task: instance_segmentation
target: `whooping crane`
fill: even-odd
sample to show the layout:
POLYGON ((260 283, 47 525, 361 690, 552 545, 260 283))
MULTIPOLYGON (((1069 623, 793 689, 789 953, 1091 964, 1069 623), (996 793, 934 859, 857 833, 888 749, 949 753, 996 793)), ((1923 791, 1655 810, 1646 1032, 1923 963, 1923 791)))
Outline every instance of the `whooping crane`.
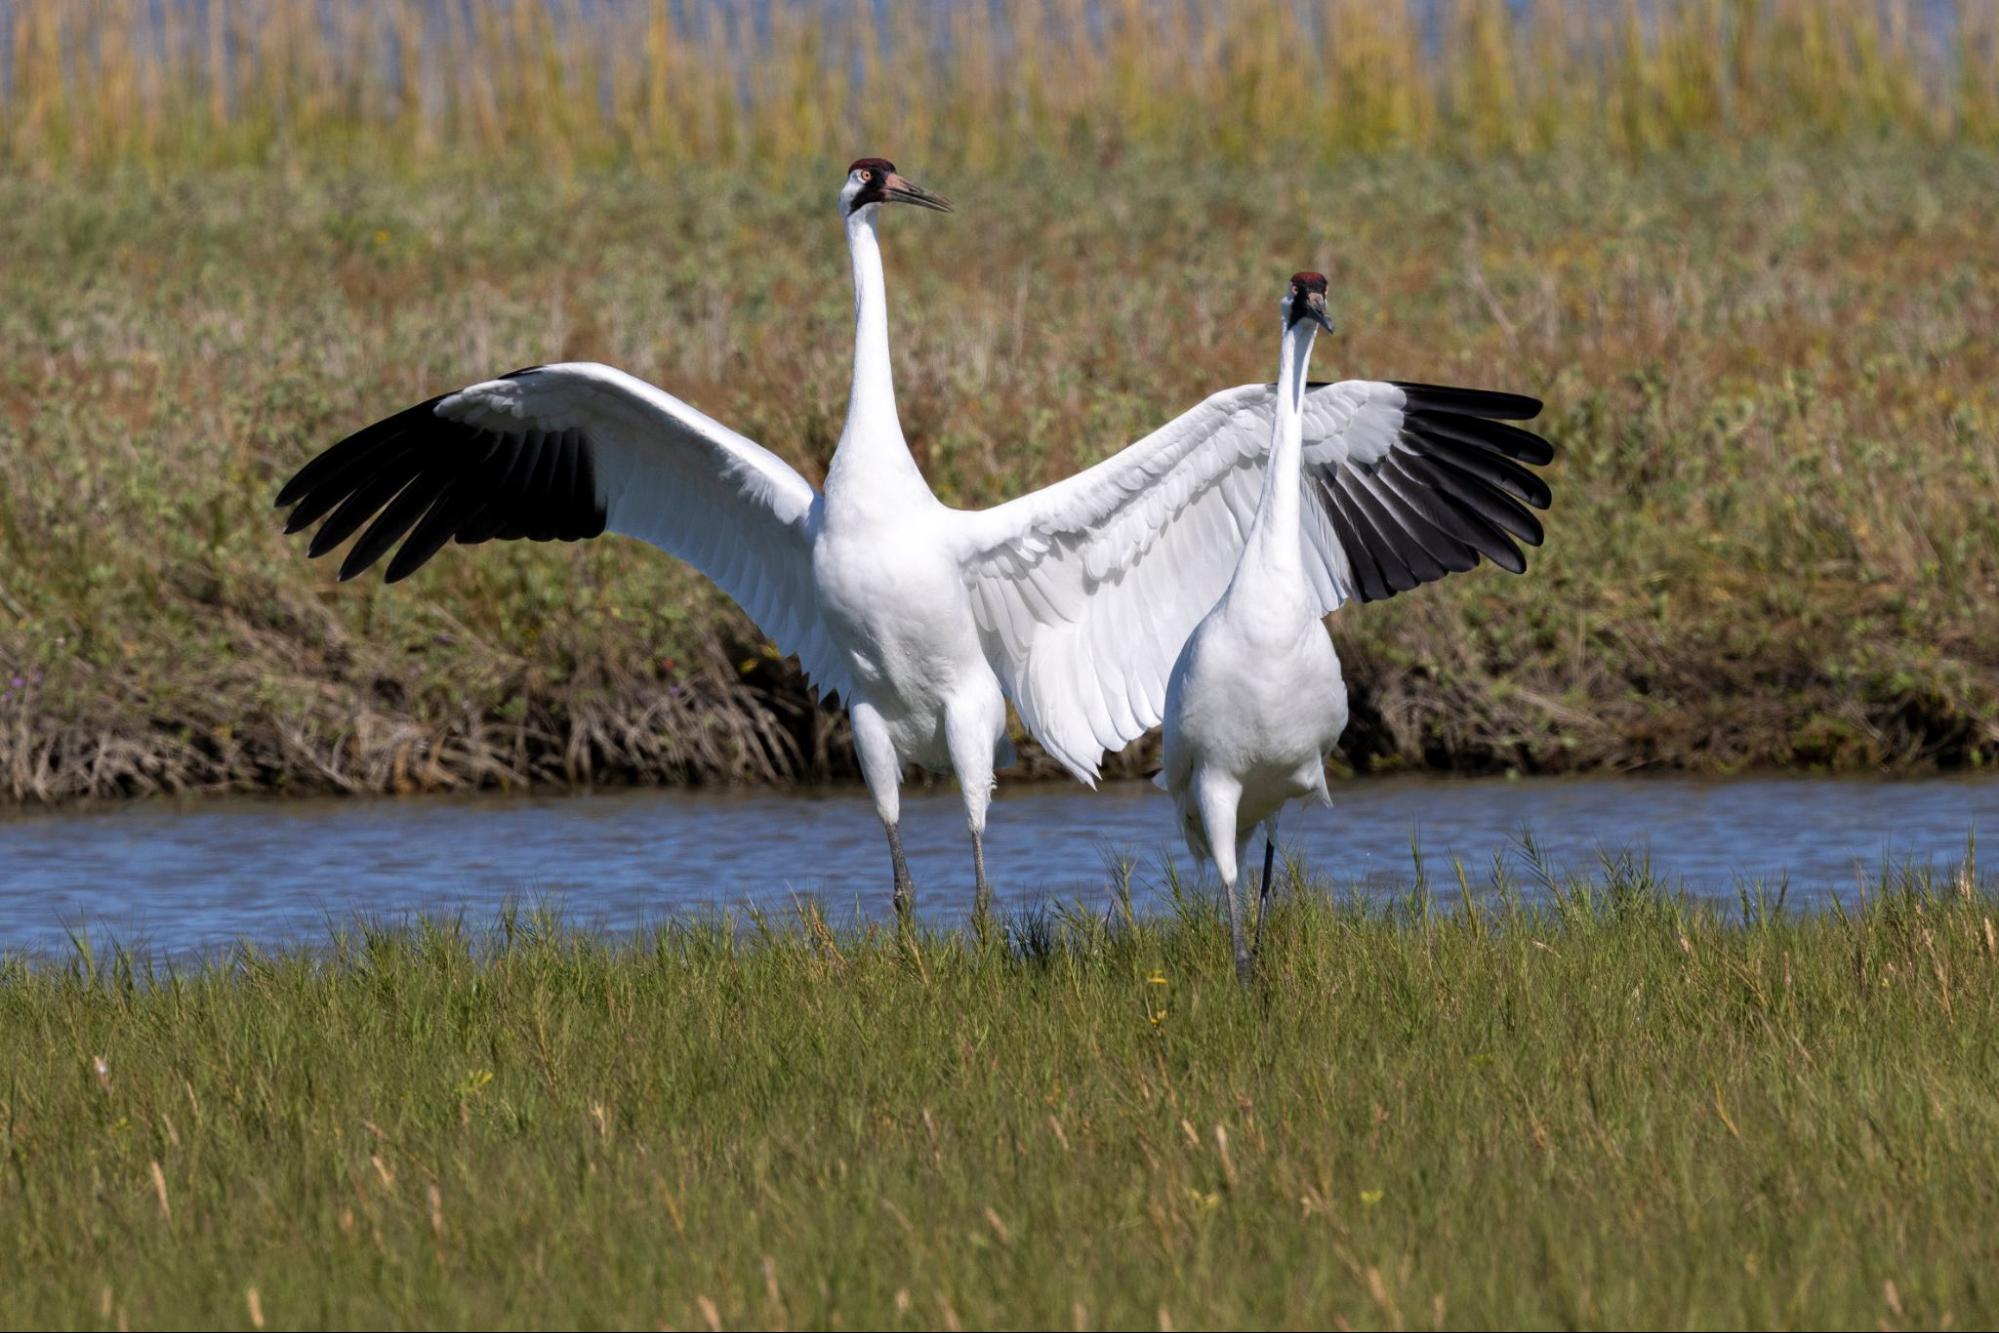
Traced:
MULTIPOLYGON (((324 519, 308 550, 320 556, 368 524, 340 567, 342 579, 361 574, 401 541, 386 578, 403 579, 450 541, 586 539, 608 530, 642 538, 693 564, 729 593, 778 647, 795 655, 820 691, 846 700, 861 768, 890 842, 897 912, 906 920, 914 895, 898 831, 900 777, 908 763, 953 772, 961 784, 974 855, 977 920, 989 919, 982 841, 995 767, 1011 761, 1004 704, 1011 697, 1027 731, 1079 779, 1093 785, 1102 757, 1160 722, 1168 672, 1186 636, 1226 585, 1261 489, 1273 394, 1266 384, 1227 389, 1099 464, 1054 485, 982 512, 948 509, 932 495, 911 457, 897 418, 888 347, 886 292, 877 233, 881 204, 900 202, 949 212, 950 204, 906 182, 884 158, 853 162, 839 196, 855 283, 856 341, 848 414, 821 492, 769 451, 653 386, 603 364, 571 363, 530 368, 432 399, 367 428, 309 461, 278 493, 292 533, 324 519)), ((1514 497, 1545 506, 1545 487, 1505 457, 1547 462, 1545 442, 1487 418, 1531 418, 1539 403, 1510 395, 1371 382, 1314 386, 1306 398, 1300 553, 1316 609, 1386 596, 1488 559, 1517 573, 1525 564, 1515 540, 1539 542, 1541 527, 1514 497)))
POLYGON ((1312 797, 1330 805, 1323 764, 1348 722, 1347 698, 1339 664, 1301 561, 1299 496, 1306 373, 1317 327, 1333 330, 1326 309, 1327 280, 1317 273, 1299 272, 1281 303, 1283 325, 1269 457, 1260 498, 1231 581, 1181 649, 1169 679, 1163 723, 1164 766, 1156 781, 1172 795, 1191 853, 1212 857, 1223 882, 1238 977, 1247 983, 1252 965, 1236 890, 1241 854, 1258 825, 1264 825, 1267 841, 1257 940, 1268 907, 1276 815, 1289 800, 1312 797))

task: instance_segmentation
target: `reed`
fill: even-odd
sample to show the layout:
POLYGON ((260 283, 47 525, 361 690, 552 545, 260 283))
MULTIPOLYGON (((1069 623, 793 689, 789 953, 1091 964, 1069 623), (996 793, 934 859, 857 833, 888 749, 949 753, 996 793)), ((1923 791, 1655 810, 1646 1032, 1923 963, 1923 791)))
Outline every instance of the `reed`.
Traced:
POLYGON ((1049 157, 1092 162, 1133 152, 1239 163, 1399 150, 1467 157, 1586 145, 1629 156, 1701 140, 1888 133, 1989 142, 1999 131, 1999 12, 1976 0, 1939 7, 1902 0, 1668 0, 1653 4, 1537 0, 1521 8, 1475 0, 1040 0, 1015 5, 853 4, 827 8, 801 0, 751 7, 701 0, 584 6, 572 0, 495 5, 405 0, 323 6, 304 0, 174 0, 142 7, 117 0, 15 0, 7 6, 0 163, 37 174, 128 165, 159 172, 225 164, 419 166, 447 160, 540 170, 614 164, 659 173, 701 161, 782 170, 874 149, 975 170, 1049 157))

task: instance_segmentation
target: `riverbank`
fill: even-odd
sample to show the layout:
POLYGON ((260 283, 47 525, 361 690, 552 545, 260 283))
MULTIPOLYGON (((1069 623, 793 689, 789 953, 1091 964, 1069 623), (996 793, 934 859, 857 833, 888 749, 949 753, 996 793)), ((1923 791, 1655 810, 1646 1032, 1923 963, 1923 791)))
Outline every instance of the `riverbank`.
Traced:
MULTIPOLYGON (((1218 387, 1267 376, 1270 279, 1309 260, 1332 273, 1342 331, 1319 370, 1513 388, 1548 400, 1540 427, 1558 447, 1548 541, 1520 580, 1487 569, 1333 619, 1354 699, 1345 753, 1355 768, 1545 772, 1774 766, 1911 771, 1999 760, 1999 312, 1982 257, 1999 250, 1988 150, 1851 137, 1835 145, 1685 150, 1630 162, 1556 152, 1478 162, 1363 157, 1306 174, 1125 159, 1086 173, 902 164, 961 204, 954 218, 897 218, 888 239, 900 405, 918 458, 947 502, 990 505, 1101 457, 1218 387)), ((768 181, 696 167, 663 179, 608 173, 526 177, 429 170, 401 178, 233 171, 0 185, 0 736, 0 797, 19 802, 178 791, 392 791, 642 782, 758 782, 852 776, 844 727, 707 584, 660 554, 628 542, 450 551, 406 585, 340 584, 280 534, 269 498, 299 462, 355 426, 473 376, 553 358, 603 358, 648 376, 820 477, 844 410, 849 304, 826 179, 768 181)), ((1142 746, 1113 772, 1146 771, 1142 746)))
POLYGON ((1336 902, 1315 886, 1285 893, 1273 918, 1264 988, 1239 991, 1212 903, 1188 898, 1167 918, 1017 918, 1008 947, 829 930, 812 914, 606 941, 511 913, 496 929, 355 930, 312 952, 251 953, 166 976, 120 957, 0 963, 1 1240, 18 1278, 0 1285, 0 1322, 10 1326, 131 1324, 738 1326, 1979 1326, 1995 1319, 1993 1212, 1999 1201, 1997 899, 1954 880, 1876 884, 1852 911, 1791 917, 1752 900, 1726 912, 1676 901, 1641 879, 1562 883, 1548 906, 1460 898, 1450 883, 1386 909, 1336 902))

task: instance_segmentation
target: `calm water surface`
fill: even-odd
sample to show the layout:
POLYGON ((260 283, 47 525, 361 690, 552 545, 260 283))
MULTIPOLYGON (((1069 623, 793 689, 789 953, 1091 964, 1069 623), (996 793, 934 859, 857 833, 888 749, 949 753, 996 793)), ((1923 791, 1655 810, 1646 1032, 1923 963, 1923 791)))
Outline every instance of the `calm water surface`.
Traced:
MULTIPOLYGON (((869 800, 859 788, 800 794, 644 791, 569 796, 155 803, 0 816, 0 951, 63 950, 71 928, 176 955, 248 941, 270 944, 324 939, 330 922, 458 913, 483 926, 509 898, 555 904, 570 922, 617 930, 746 903, 785 906, 798 895, 816 895, 836 919, 887 915, 887 853, 869 800)), ((1822 902, 1889 864, 1949 867, 1962 858, 1968 834, 1999 845, 1999 779, 1979 777, 1880 782, 1780 777, 1717 781, 1668 779, 1489 780, 1369 779, 1335 784, 1336 807, 1291 812, 1279 843, 1323 876, 1390 894, 1410 886, 1412 840, 1446 883, 1450 857, 1464 857, 1476 884, 1487 882, 1495 853, 1527 878, 1518 839, 1529 832, 1556 866, 1587 871, 1601 854, 1648 854, 1656 872, 1696 894, 1733 897, 1744 881, 1788 879, 1793 903, 1822 902)), ((1141 783, 1090 793, 1070 784, 1001 787, 989 828, 988 858, 999 901, 1009 909, 1056 899, 1106 905, 1109 861, 1135 859, 1137 893, 1157 901, 1167 857, 1188 868, 1166 797, 1141 783)), ((924 916, 945 923, 969 911, 971 859, 954 790, 905 793, 904 830, 924 916)))

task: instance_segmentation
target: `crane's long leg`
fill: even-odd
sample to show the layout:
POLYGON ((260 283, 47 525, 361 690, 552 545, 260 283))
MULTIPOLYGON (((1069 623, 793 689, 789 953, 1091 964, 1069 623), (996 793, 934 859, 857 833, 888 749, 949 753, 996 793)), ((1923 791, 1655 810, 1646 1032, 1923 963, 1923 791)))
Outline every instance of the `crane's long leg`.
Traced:
POLYGON ((1233 955, 1238 979, 1245 987, 1250 983, 1253 960, 1245 944, 1245 932, 1239 909, 1235 866, 1231 865, 1223 876, 1232 941, 1233 955))
POLYGON ((1236 820, 1239 792, 1226 784, 1209 782, 1198 785, 1198 802, 1207 843, 1224 884, 1235 965, 1239 981, 1248 986, 1251 978, 1252 961, 1246 942, 1236 885, 1238 870, 1240 840, 1237 835, 1236 820))
POLYGON ((1257 914, 1255 940, 1252 950, 1252 962, 1260 958, 1261 944, 1264 937, 1271 893, 1274 862, 1274 840, 1276 825, 1274 816, 1264 826, 1266 841, 1262 883, 1257 914))
POLYGON ((857 700, 850 709, 857 754, 862 772, 887 835, 893 866, 892 902, 900 925, 906 930, 913 922, 914 888, 899 833, 899 788, 901 766, 886 722, 871 704, 857 700))
POLYGON ((994 783, 995 741, 1004 722, 1004 702, 995 683, 986 695, 957 700, 947 707, 945 725, 947 746, 952 766, 961 787, 973 851, 975 878, 973 924, 976 937, 983 942, 992 937, 992 893, 985 867, 983 836, 994 783))
POLYGON ((975 826, 971 832, 975 875, 974 922, 975 932, 982 938, 988 936, 992 928, 991 913, 991 887, 987 877, 983 847, 983 831, 975 826))
POLYGON ((898 822, 887 822, 885 828, 892 859, 893 886, 892 904, 900 925, 908 927, 913 909, 914 886, 901 841, 898 822))

